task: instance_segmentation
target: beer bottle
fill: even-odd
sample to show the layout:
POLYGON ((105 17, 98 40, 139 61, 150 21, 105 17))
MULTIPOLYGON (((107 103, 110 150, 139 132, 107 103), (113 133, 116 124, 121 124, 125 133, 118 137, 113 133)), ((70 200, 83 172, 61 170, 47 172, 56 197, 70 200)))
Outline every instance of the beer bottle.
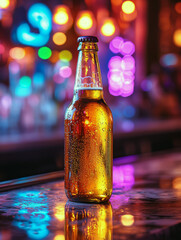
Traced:
POLYGON ((79 45, 78 48, 79 53, 77 67, 73 99, 66 111, 65 116, 65 190, 68 200, 82 202, 104 202, 109 200, 112 192, 112 167, 113 149, 112 114, 103 97, 103 89, 98 57, 97 53, 98 49, 97 43, 98 39, 93 36, 84 36, 78 38, 79 45))

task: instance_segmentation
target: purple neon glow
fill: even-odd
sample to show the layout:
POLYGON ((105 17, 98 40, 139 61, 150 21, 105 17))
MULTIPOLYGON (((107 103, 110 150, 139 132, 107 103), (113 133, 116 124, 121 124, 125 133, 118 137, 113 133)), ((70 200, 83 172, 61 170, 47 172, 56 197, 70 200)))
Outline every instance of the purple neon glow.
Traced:
POLYGON ((123 70, 124 71, 130 71, 135 72, 135 59, 131 56, 128 55, 124 56, 121 63, 121 67, 123 70))
POLYGON ((127 41, 123 43, 120 48, 120 53, 123 55, 132 55, 135 51, 135 47, 134 43, 131 42, 131 41, 127 41))
POLYGON ((108 66, 109 69, 121 69, 122 58, 118 56, 116 56, 112 57, 109 61, 108 66))
POLYGON ((121 73, 123 74, 122 75, 125 83, 130 83, 134 81, 135 77, 136 76, 132 73, 134 72, 129 71, 125 71, 121 73))
POLYGON ((133 56, 131 56, 135 51, 135 44, 130 41, 125 41, 120 37, 116 37, 111 41, 109 46, 111 51, 114 53, 118 53, 118 49, 123 56, 123 58, 119 56, 113 56, 109 61, 108 66, 109 70, 107 75, 109 84, 109 91, 111 95, 116 96, 128 97, 129 96, 134 92, 135 66, 135 60, 133 56))
POLYGON ((135 181, 134 176, 134 168, 133 166, 129 164, 130 165, 113 166, 113 187, 114 189, 119 188, 125 188, 125 190, 127 190, 131 189, 134 184, 135 181))
POLYGON ((119 53, 119 52, 124 41, 123 38, 119 37, 115 37, 110 43, 109 46, 110 50, 114 53, 119 53))
POLYGON ((60 76, 64 77, 62 78, 67 78, 71 76, 72 72, 72 69, 68 66, 63 66, 65 67, 61 67, 59 71, 60 76))

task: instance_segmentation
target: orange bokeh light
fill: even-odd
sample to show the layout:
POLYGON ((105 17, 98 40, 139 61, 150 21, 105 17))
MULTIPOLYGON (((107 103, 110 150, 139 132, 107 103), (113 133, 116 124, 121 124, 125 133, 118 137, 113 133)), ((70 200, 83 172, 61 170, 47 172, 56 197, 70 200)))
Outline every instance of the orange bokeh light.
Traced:
POLYGON ((107 19, 103 24, 100 31, 101 31, 102 35, 106 36, 107 37, 111 36, 115 33, 116 29, 114 23, 111 19, 107 19))
POLYGON ((62 25, 67 23, 69 19, 69 15, 67 10, 66 7, 62 6, 61 6, 57 8, 55 13, 53 17, 53 21, 57 24, 62 25))
POLYGON ((81 29, 82 29, 86 30, 91 28, 93 24, 93 21, 90 14, 88 13, 84 13, 77 21, 77 26, 81 29))
POLYGON ((120 6, 123 0, 111 0, 111 3, 116 6, 120 6))
POLYGON ((180 14, 181 14, 181 2, 177 2, 175 5, 175 11, 180 14))
POLYGON ((135 10, 135 6, 134 2, 130 1, 125 1, 124 3, 123 1, 122 7, 122 11, 126 14, 132 14, 135 10))
POLYGON ((181 47, 181 29, 177 29, 174 33, 173 36, 173 40, 175 45, 179 47, 181 47))
POLYGON ((10 1, 8 0, 0 0, 0 9, 5 9, 9 7, 10 3, 10 1))
POLYGON ((15 47, 9 50, 11 51, 9 52, 10 56, 14 59, 19 60, 23 59, 25 55, 25 50, 23 48, 17 47, 15 47))
POLYGON ((65 44, 65 43, 67 39, 66 35, 62 32, 56 32, 53 36, 53 42, 57 45, 61 45, 65 44))

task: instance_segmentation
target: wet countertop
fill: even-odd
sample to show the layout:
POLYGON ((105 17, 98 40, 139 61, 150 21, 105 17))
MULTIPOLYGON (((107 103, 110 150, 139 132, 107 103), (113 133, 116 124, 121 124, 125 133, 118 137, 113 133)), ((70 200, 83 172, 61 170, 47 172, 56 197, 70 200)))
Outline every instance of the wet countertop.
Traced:
POLYGON ((109 203, 105 204, 95 204, 75 203, 67 201, 64 191, 64 183, 62 179, 45 183, 35 185, 30 187, 26 187, 0 193, 0 240, 23 239, 46 239, 61 240, 68 239, 72 240, 76 239, 107 240, 111 239, 132 240, 153 240, 162 239, 173 240, 180 239, 181 229, 181 152, 175 152, 173 153, 163 153, 152 155, 144 155, 140 157, 133 156, 116 159, 114 159, 113 176, 113 182, 114 188, 112 196, 109 203))

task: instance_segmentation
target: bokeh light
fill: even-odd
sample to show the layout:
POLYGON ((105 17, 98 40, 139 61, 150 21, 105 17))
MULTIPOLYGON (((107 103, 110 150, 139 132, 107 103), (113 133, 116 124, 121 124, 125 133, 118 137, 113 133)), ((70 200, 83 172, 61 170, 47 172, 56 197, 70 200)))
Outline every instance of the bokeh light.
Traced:
POLYGON ((49 59, 50 62, 55 63, 59 60, 59 51, 55 50, 53 50, 52 53, 51 57, 49 59))
POLYGON ((53 240, 65 240, 65 238, 63 234, 59 234, 55 236, 53 240))
POLYGON ((39 88, 38 89, 43 87, 45 82, 45 78, 43 74, 40 72, 36 72, 33 76, 33 85, 35 88, 39 88))
POLYGON ((58 7, 57 7, 56 11, 53 17, 53 21, 57 24, 62 25, 67 23, 69 19, 69 15, 67 9, 67 7, 65 6, 60 6, 58 7))
POLYGON ((172 67, 177 65, 179 61, 179 59, 177 55, 172 53, 170 53, 163 55, 160 59, 160 63, 164 66, 168 67, 172 67))
POLYGON ((181 188, 181 177, 178 177, 174 179, 172 183, 174 189, 180 190, 181 188))
POLYGON ((135 72, 135 59, 131 56, 127 55, 123 57, 121 64, 121 68, 125 71, 129 71, 130 70, 134 72, 135 72))
POLYGON ((61 67, 59 71, 60 76, 64 77, 62 78, 67 78, 71 76, 72 72, 72 69, 68 66, 63 66, 65 67, 61 67))
POLYGON ((173 40, 175 45, 179 47, 181 47, 181 29, 177 29, 174 33, 173 36, 173 40))
POLYGON ((81 17, 77 20, 77 27, 81 28, 79 29, 85 29, 83 30, 90 29, 92 27, 93 23, 93 21, 91 17, 91 14, 87 12, 88 13, 83 13, 81 17))
POLYGON ((66 35, 62 32, 56 32, 53 36, 53 42, 57 45, 61 45, 65 44, 65 43, 67 39, 66 35))
POLYGON ((101 31, 101 34, 108 37, 113 35, 115 33, 116 29, 114 23, 111 19, 107 19, 103 24, 100 31, 101 31))
POLYGON ((109 60, 108 67, 110 69, 114 69, 119 68, 117 69, 121 68, 121 66, 122 58, 119 56, 115 56, 113 57, 109 60))
POLYGON ((120 44, 120 53, 123 55, 132 55, 135 51, 135 44, 133 42, 129 41, 125 41, 121 46, 120 44))
POLYGON ((0 44, 0 54, 3 54, 5 52, 5 48, 3 44, 0 44))
POLYGON ((121 37, 116 37, 110 42, 109 46, 110 50, 114 53, 119 53, 121 47, 124 41, 121 37))
POLYGON ((114 6, 118 7, 116 6, 120 6, 123 0, 111 0, 111 2, 114 6))
POLYGON ((179 14, 181 14, 181 2, 177 2, 175 5, 175 11, 179 14))
POLYGON ((18 60, 20 60, 24 58, 25 56, 25 50, 23 48, 17 47, 13 47, 15 48, 10 49, 9 55, 10 53, 11 58, 18 60))
POLYGON ((10 1, 8 0, 0 0, 0 9, 5 9, 9 7, 10 3, 10 1))
POLYGON ((19 73, 20 69, 20 67, 18 63, 19 62, 13 61, 9 63, 9 70, 13 75, 13 76, 18 73, 19 73))
POLYGON ((75 31, 76 31, 78 35, 89 35, 94 34, 94 33, 96 29, 96 21, 94 16, 92 12, 90 11, 80 11, 77 16, 75 22, 75 31))
POLYGON ((127 14, 132 14, 135 10, 135 6, 134 2, 130 1, 125 1, 124 3, 123 1, 122 7, 122 11, 127 14))
POLYGON ((27 22, 23 22, 17 27, 16 34, 17 40, 22 44, 31 46, 40 47, 44 45, 48 42, 52 28, 52 15, 50 10, 45 4, 39 3, 34 3, 29 9, 27 15, 29 23, 27 22), (30 25, 37 29, 38 31, 37 33, 32 31, 31 32, 30 25))
POLYGON ((115 37, 110 43, 109 47, 112 52, 116 53, 121 52, 123 56, 123 59, 119 56, 115 56, 111 57, 108 63, 108 66, 109 70, 107 76, 108 77, 109 89, 110 94, 114 96, 119 96, 126 97, 130 96, 134 92, 135 66, 135 61, 134 57, 130 56, 134 53, 135 49, 135 44, 130 41, 125 41, 120 37, 115 37))
POLYGON ((60 52, 59 55, 59 59, 64 62, 71 61, 72 57, 72 53, 68 50, 64 50, 60 52))
POLYGON ((38 51, 38 55, 41 59, 45 60, 50 58, 52 54, 52 52, 50 48, 46 47, 41 47, 38 51))
POLYGON ((25 76, 21 77, 19 81, 19 85, 22 87, 26 87, 24 88, 29 87, 31 86, 31 78, 28 76, 25 76))

